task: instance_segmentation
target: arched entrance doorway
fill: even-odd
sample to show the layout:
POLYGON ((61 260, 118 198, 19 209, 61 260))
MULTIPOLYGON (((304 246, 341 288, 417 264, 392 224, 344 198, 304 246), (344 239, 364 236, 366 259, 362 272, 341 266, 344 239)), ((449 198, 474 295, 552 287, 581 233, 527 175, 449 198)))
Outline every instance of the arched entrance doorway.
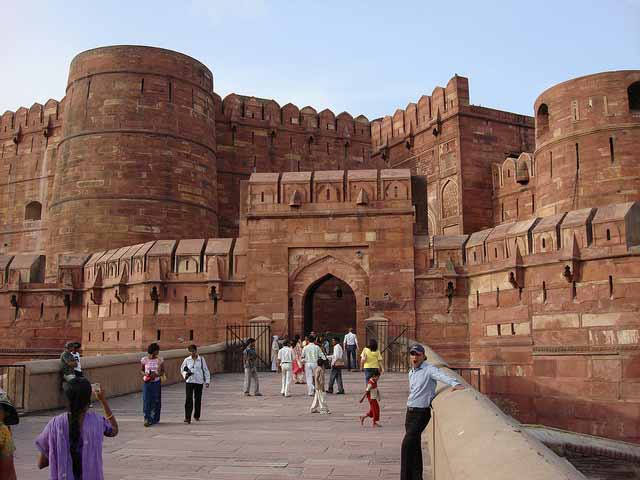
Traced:
POLYGON ((304 300, 304 334, 314 331, 318 333, 345 333, 349 327, 356 328, 357 318, 356 295, 346 282, 331 274, 327 274, 315 282, 308 288, 304 300))

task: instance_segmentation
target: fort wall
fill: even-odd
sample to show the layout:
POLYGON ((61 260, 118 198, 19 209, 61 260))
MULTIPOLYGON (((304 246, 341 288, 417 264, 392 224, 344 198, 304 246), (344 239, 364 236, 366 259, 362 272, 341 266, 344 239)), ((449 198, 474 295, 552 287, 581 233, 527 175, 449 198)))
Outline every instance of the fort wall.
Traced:
POLYGON ((533 118, 469 104, 468 79, 454 75, 445 88, 436 87, 430 96, 422 96, 417 103, 410 103, 404 110, 398 109, 394 114, 372 122, 371 127, 373 158, 384 160, 389 167, 410 168, 413 174, 424 178, 424 200, 415 204, 418 208, 416 233, 453 235, 472 232, 493 225, 491 177, 492 162, 503 161, 506 153, 532 150, 534 143, 533 118))
POLYGON ((57 158, 57 146, 61 137, 64 103, 49 99, 44 105, 34 103, 29 109, 22 107, 15 112, 7 111, 0 118, 0 208, 0 254, 14 254, 30 252, 45 253, 48 223, 48 211, 52 190, 57 158))
POLYGON ((96 49, 81 53, 72 61, 67 89, 65 115, 49 213, 50 236, 49 249, 54 255, 69 252, 89 252, 157 239, 217 235, 216 170, 212 74, 204 65, 182 54, 149 47, 116 46, 96 49))
POLYGON ((216 125, 221 236, 237 236, 239 231, 239 208, 237 200, 240 195, 240 181, 248 179, 252 172, 271 172, 382 168, 384 164, 371 159, 370 121, 362 115, 355 117, 346 112, 335 115, 329 108, 319 112, 309 106, 302 108, 290 103, 281 107, 274 100, 231 94, 223 99, 216 96, 216 125))

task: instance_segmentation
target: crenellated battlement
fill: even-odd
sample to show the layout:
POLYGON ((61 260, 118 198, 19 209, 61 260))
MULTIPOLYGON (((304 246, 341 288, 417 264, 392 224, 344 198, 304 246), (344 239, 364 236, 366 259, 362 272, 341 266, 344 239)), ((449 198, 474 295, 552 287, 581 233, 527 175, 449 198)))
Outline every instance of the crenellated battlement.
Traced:
POLYGON ((469 87, 467 78, 456 75, 449 80, 446 87, 436 86, 433 90, 431 95, 424 95, 415 103, 410 103, 403 109, 397 109, 393 115, 389 115, 371 122, 371 136, 373 148, 385 146, 398 139, 403 139, 438 123, 443 116, 447 116, 461 107, 469 105, 469 87))
POLYGON ((310 106, 300 108, 292 103, 288 103, 282 107, 274 100, 232 93, 222 99, 217 95, 213 96, 219 121, 251 123, 257 126, 267 126, 305 132, 349 138, 355 136, 365 138, 370 136, 370 126, 369 121, 363 114, 355 117, 345 111, 337 115, 329 109, 325 109, 318 113, 316 109, 310 106))
POLYGON ((411 207, 411 175, 409 170, 403 169, 378 170, 326 171, 311 172, 253 173, 248 182, 247 212, 248 216, 276 213, 289 213, 294 214, 298 211, 316 210, 319 214, 329 208, 333 211, 357 208, 363 211, 391 207, 411 207))
POLYGON ((622 255, 640 246, 640 202, 630 202, 622 204, 615 204, 597 208, 582 209, 542 218, 533 217, 525 220, 505 223, 467 235, 448 236, 436 235, 429 241, 422 237, 416 237, 416 255, 424 259, 416 264, 422 268, 445 268, 450 261, 454 266, 471 270, 499 269, 519 264, 527 257, 529 262, 546 262, 564 259, 604 257, 622 255))
POLYGON ((55 126, 59 126, 62 120, 64 99, 61 101, 50 99, 43 105, 39 103, 34 103, 30 108, 22 107, 18 108, 15 112, 9 110, 5 111, 0 118, 0 140, 9 137, 15 137, 18 133, 23 134, 31 133, 41 131, 45 136, 49 134, 47 131, 55 126))

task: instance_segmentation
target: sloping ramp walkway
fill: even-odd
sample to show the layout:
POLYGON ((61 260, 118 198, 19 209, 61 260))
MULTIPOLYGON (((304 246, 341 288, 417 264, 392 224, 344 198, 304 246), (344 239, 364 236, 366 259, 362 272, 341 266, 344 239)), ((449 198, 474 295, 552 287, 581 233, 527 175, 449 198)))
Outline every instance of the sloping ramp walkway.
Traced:
MULTIPOLYGON (((120 423, 120 435, 113 439, 105 439, 104 458, 106 479, 200 480, 217 479, 242 480, 301 479, 399 479, 400 446, 404 432, 404 415, 408 384, 406 374, 386 374, 379 384, 383 398, 381 428, 361 427, 357 417, 367 410, 367 402, 358 403, 364 387, 364 378, 361 372, 344 372, 346 395, 327 395, 331 415, 308 414, 312 398, 306 396, 306 385, 293 385, 292 398, 283 398, 280 394, 280 374, 260 373, 262 397, 246 397, 241 394, 242 374, 217 374, 209 390, 204 392, 202 420, 189 425, 183 423, 184 385, 164 387, 161 423, 149 428, 143 427, 140 393, 112 399, 110 403, 120 423)), ((48 479, 48 470, 38 471, 35 465, 37 453, 33 440, 54 413, 24 417, 15 429, 17 474, 20 480, 48 479)), ((430 478, 428 451, 424 448, 425 479, 430 478)))

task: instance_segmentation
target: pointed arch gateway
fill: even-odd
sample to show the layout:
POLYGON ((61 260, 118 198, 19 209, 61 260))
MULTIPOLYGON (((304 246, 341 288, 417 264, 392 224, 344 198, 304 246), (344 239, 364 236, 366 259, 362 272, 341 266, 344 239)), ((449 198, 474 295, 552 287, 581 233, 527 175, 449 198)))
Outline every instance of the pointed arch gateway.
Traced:
POLYGON ((289 335, 305 335, 311 330, 341 332, 351 327, 361 331, 366 314, 366 299, 368 295, 368 274, 360 265, 343 260, 330 254, 328 254, 309 261, 292 272, 289 278, 289 296, 290 300, 289 335))

